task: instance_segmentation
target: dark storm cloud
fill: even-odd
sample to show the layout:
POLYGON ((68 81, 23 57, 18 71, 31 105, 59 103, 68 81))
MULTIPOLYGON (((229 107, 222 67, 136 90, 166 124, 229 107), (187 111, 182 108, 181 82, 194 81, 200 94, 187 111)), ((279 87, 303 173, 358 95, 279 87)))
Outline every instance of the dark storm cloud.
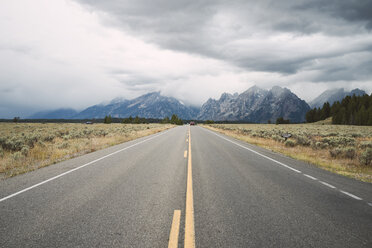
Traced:
POLYGON ((343 81, 366 81, 371 80, 371 76, 372 60, 370 54, 363 53, 365 54, 359 54, 355 55, 347 56, 343 58, 337 58, 338 61, 332 60, 327 63, 321 65, 322 73, 312 79, 315 82, 334 82, 342 80, 343 81))
MULTIPOLYGON (((367 40, 372 41, 370 32, 372 17, 372 1, 358 0, 359 1, 341 0, 322 1, 318 0, 308 1, 212 1, 188 1, 160 0, 148 2, 144 0, 134 1, 108 0, 78 0, 91 7, 106 12, 114 18, 111 24, 116 25, 164 48, 203 56, 225 61, 240 67, 244 70, 255 71, 278 72, 284 74, 293 74, 305 69, 312 65, 316 59, 330 58, 352 53, 369 50, 361 45, 360 40, 367 40), (302 43, 302 48, 285 44, 294 40, 298 37, 315 35, 329 37, 329 42, 323 42, 320 46, 330 46, 330 50, 325 49, 321 52, 317 51, 302 51, 304 48, 308 50, 317 42, 316 38, 302 43), (335 40, 342 43, 342 39, 351 35, 358 36, 349 44, 345 44, 345 51, 341 47, 335 52, 332 48, 332 44, 335 40), (275 40, 275 36, 286 35, 288 40, 275 40)), ((366 66, 360 63, 361 68, 366 66)), ((335 74, 340 76, 344 74, 335 74)))
POLYGON ((31 111, 70 107, 79 109, 117 97, 132 98, 151 91, 159 91, 166 95, 176 97, 187 103, 200 105, 210 97, 218 98, 223 92, 241 92, 255 84, 266 89, 276 85, 289 88, 305 100, 310 100, 325 90, 336 87, 358 87, 372 92, 372 66, 372 0, 331 0, 327 1, 313 0, 229 0, 152 0, 57 0, 53 1, 39 0, 30 1, 16 0, 4 0, 0 9, 0 89, 0 116, 12 117, 17 115, 28 116, 31 111))
POLYGON ((372 1, 368 0, 329 0, 327 1, 317 0, 315 1, 308 1, 304 3, 297 5, 295 9, 309 10, 311 11, 329 14, 336 18, 342 18, 348 21, 353 22, 362 22, 365 26, 366 29, 371 29, 372 21, 372 1))

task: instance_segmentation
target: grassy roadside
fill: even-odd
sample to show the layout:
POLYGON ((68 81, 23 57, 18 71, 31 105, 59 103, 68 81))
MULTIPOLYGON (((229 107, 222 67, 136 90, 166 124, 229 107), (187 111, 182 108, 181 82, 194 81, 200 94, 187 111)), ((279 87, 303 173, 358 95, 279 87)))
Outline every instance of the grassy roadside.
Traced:
POLYGON ((173 127, 173 125, 159 124, 98 124, 88 125, 84 124, 56 123, 43 124, 39 123, 0 123, 0 180, 43 167, 65 160, 98 150, 159 132, 173 127))
POLYGON ((372 127, 340 126, 303 124, 294 125, 244 124, 213 124, 202 126, 207 128, 272 151, 281 153, 292 158, 307 162, 332 172, 366 182, 372 183, 372 162, 363 160, 368 149, 372 148, 372 127), (283 133, 291 133, 293 136, 286 141, 279 135, 283 133))

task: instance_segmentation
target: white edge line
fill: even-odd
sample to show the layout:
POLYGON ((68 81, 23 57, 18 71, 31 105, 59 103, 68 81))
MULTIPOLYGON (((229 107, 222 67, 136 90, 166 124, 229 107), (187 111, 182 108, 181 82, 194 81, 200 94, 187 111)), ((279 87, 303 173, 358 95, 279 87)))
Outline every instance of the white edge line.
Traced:
POLYGON ((353 198, 357 200, 363 200, 363 199, 357 196, 345 191, 340 190, 340 192, 353 198))
POLYGON ((328 187, 334 189, 336 189, 336 187, 332 185, 322 181, 319 181, 319 182, 328 187))
POLYGON ((207 129, 204 129, 219 137, 236 145, 240 147, 250 151, 258 155, 276 163, 286 168, 296 172, 298 173, 302 173, 301 171, 293 168, 287 165, 269 157, 251 149, 244 146, 240 144, 230 140, 207 129))
POLYGON ((318 180, 318 179, 312 176, 307 174, 302 174, 305 176, 313 180, 318 180))
POLYGON ((137 143, 124 148, 109 154, 97 159, 80 166, 70 170, 58 175, 48 179, 36 184, 24 189, 12 194, 0 199, 0 202, 4 201, 20 194, 30 190, 46 183, 54 180, 70 173, 85 167, 89 165, 99 161, 106 158, 123 151, 138 145, 155 138, 160 136, 170 131, 168 129, 167 131, 152 137, 144 140, 137 143))
MULTIPOLYGON (((252 152, 260 156, 270 160, 284 167, 292 170, 298 173, 302 173, 302 172, 289 166, 271 158, 244 146, 240 144, 230 140, 208 129, 204 128, 204 129, 213 134, 219 137, 236 145, 252 152)), ((342 193, 349 196, 350 197, 357 200, 363 200, 363 199, 357 196, 345 191, 339 190, 342 193)), ((332 185, 322 181, 319 181, 320 183, 333 189, 336 189, 336 187, 332 185)), ((318 179, 309 175, 303 173, 303 175, 309 178, 314 180, 318 180, 318 179)), ((372 203, 368 203, 369 206, 372 206, 372 203)))

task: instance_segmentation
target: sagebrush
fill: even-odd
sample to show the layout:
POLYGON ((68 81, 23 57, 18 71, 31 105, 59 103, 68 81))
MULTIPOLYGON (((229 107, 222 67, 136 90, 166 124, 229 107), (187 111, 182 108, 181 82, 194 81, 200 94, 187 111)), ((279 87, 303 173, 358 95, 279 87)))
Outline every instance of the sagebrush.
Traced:
POLYGON ((51 164, 63 160, 100 149, 164 130, 171 127, 171 125, 153 124, 98 124, 88 125, 84 124, 54 123, 43 124, 39 123, 0 123, 0 177, 6 177, 15 175, 51 164))
POLYGON ((313 163, 329 170, 345 175, 360 179, 364 181, 372 182, 372 127, 368 126, 325 125, 307 124, 280 125, 268 124, 211 124, 206 127, 208 127, 221 132, 264 147, 276 151, 280 152, 298 159, 313 163), (292 135, 289 139, 284 138, 282 135, 289 133, 292 135))

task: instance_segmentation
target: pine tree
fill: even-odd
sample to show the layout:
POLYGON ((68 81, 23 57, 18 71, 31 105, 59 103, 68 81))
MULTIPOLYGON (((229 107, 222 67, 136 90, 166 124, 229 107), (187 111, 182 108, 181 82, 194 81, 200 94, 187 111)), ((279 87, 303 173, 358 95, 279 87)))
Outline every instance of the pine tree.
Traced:
POLYGON ((164 124, 170 123, 170 120, 168 116, 166 117, 162 120, 163 125, 164 124))
POLYGON ((104 123, 107 124, 108 124, 112 123, 112 119, 110 114, 109 116, 106 115, 104 119, 104 123))
POLYGON ((329 102, 325 102, 327 103, 324 103, 321 111, 321 120, 323 120, 331 116, 331 108, 329 102))
POLYGON ((372 105, 370 105, 370 108, 369 106, 367 113, 368 111, 368 120, 367 125, 371 125, 372 127, 372 105))
POLYGON ((140 118, 137 116, 136 116, 133 122, 136 124, 140 124, 140 118))
POLYGON ((308 123, 312 123, 316 121, 315 120, 316 109, 312 109, 308 111, 305 116, 306 120, 308 123))

